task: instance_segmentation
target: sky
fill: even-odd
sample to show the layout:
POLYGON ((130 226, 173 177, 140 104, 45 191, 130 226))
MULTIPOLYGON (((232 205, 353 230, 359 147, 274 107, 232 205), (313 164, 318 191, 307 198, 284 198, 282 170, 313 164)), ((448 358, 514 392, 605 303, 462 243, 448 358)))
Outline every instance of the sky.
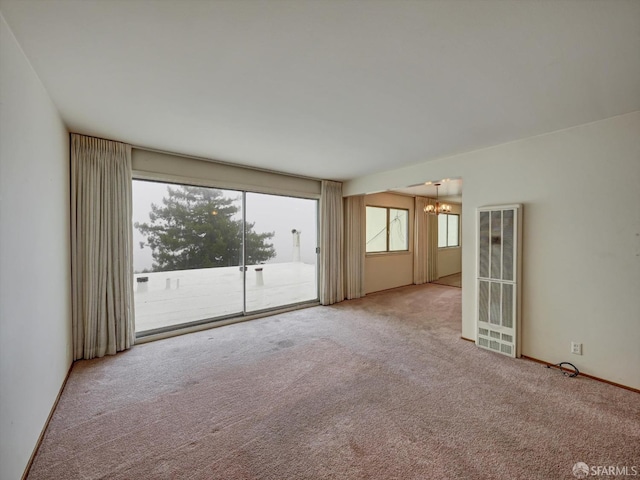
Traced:
MULTIPOLYGON (((292 262, 293 258, 293 236, 291 231, 295 229, 302 232, 300 240, 302 262, 316 264, 317 230, 317 200, 254 193, 248 192, 246 196, 246 218, 248 222, 255 222, 254 231, 258 233, 276 232, 272 240, 277 255, 266 263, 274 263, 292 262)), ((160 205, 163 197, 167 194, 167 183, 133 180, 133 222, 148 223, 152 203, 160 205)), ((140 249, 140 243, 146 243, 146 239, 134 226, 133 231, 134 261, 134 271, 139 272, 146 268, 150 269, 152 265, 152 250, 148 247, 140 249)), ((223 190, 225 197, 234 199, 241 208, 242 191, 223 190)), ((241 218, 242 214, 240 208, 236 218, 241 218)))

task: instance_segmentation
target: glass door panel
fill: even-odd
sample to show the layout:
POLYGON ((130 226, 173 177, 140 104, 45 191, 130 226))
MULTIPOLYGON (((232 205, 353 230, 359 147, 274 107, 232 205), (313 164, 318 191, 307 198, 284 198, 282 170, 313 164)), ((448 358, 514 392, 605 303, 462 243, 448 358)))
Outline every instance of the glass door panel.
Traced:
POLYGON ((245 197, 245 263, 247 268, 245 286, 245 311, 252 312, 269 309, 318 299, 317 269, 317 200, 246 192, 245 197))
POLYGON ((136 325, 136 332, 144 332, 226 316, 243 314, 242 226, 242 192, 138 180, 133 180, 134 294, 136 325))

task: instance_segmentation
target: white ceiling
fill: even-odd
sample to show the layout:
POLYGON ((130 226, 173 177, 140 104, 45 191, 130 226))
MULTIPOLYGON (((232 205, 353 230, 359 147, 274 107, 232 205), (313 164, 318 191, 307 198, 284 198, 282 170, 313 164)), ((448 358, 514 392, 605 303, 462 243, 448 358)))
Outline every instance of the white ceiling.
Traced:
POLYGON ((569 127, 640 109, 640 0, 480 1, 476 0, 410 1, 273 1, 129 1, 0 0, 0 9, 71 131, 124 141, 134 145, 321 178, 346 179, 569 127))
POLYGON ((390 191, 415 196, 422 196, 432 198, 438 197, 440 200, 458 203, 462 202, 462 178, 446 178, 426 182, 415 185, 408 186, 404 188, 391 189, 390 191))

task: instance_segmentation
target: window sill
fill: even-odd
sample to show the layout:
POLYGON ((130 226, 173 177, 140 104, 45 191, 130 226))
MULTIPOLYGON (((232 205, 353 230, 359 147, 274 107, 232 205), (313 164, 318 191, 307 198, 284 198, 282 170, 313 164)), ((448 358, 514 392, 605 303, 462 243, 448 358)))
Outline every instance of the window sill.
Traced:
POLYGON ((413 253, 410 251, 394 251, 390 252, 371 252, 365 253, 365 257, 372 257, 389 256, 406 255, 410 255, 413 253))

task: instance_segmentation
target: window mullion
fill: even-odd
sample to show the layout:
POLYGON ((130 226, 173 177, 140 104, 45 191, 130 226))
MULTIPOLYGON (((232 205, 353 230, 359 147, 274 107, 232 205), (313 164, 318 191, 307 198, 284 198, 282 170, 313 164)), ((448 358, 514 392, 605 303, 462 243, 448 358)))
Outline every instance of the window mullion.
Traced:
POLYGON ((449 227, 450 215, 446 214, 446 246, 449 247, 450 247, 449 240, 449 232, 448 234, 449 227))

